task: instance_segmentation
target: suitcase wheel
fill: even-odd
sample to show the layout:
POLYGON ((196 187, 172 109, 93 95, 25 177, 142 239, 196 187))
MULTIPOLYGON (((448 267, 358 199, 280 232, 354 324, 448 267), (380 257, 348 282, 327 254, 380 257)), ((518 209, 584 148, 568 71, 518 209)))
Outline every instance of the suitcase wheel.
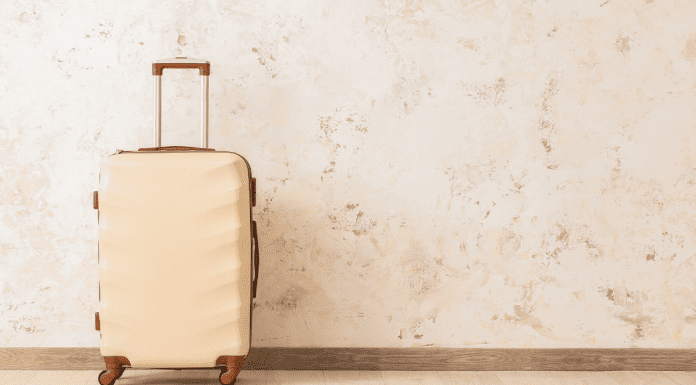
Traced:
POLYGON ((223 375, 226 373, 227 369, 225 368, 223 368, 219 377, 219 380, 221 384, 226 385, 235 385, 236 381, 236 377, 230 382, 225 382, 225 380, 223 380, 223 375))
MULTIPOLYGON (((98 383, 101 385, 105 385, 101 382, 101 378, 107 371, 108 370, 104 370, 100 372, 98 376, 98 383)), ((105 384, 108 385, 113 385, 111 384, 105 384)))
POLYGON ((100 372, 98 376, 98 383, 101 385, 114 385, 115 381, 120 378, 125 370, 123 371, 112 381, 110 383, 104 384, 101 382, 101 378, 106 372, 107 374, 107 370, 104 370, 100 372))

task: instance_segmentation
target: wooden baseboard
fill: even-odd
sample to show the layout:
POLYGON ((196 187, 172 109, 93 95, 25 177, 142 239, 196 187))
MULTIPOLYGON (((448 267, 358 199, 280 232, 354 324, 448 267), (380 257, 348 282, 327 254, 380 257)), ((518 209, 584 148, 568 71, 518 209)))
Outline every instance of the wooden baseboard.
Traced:
MULTIPOLYGON (((370 370, 393 371, 696 371, 696 349, 651 349, 637 348, 615 349, 520 349, 436 348, 252 348, 244 363, 243 370, 370 370)), ((0 348, 0 370, 105 370, 105 363, 99 348, 0 348)))

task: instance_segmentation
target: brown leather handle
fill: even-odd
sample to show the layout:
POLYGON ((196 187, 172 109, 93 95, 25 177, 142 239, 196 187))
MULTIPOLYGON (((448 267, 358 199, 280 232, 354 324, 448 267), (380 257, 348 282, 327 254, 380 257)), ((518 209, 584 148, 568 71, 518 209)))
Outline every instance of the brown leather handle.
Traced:
POLYGON ((254 260, 255 274, 254 279, 252 285, 252 290, 253 298, 256 298, 259 270, 259 255, 258 238, 256 222, 252 220, 252 230, 254 241, 254 260))
POLYGON ((210 63, 153 63, 153 75, 162 75, 162 70, 165 68, 195 69, 198 68, 201 76, 210 76, 210 63))
POLYGON ((175 150, 187 150, 208 151, 215 151, 214 149, 206 148, 195 147, 177 146, 166 146, 164 147, 142 148, 141 148, 137 151, 144 151, 175 150))

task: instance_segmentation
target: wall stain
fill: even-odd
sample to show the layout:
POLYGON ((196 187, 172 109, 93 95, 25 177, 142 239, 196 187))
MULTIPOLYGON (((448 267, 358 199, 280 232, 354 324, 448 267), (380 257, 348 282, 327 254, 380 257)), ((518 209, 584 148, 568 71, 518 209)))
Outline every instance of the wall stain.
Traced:
POLYGON ((685 42, 684 50, 681 52, 684 57, 693 62, 696 57, 696 34, 692 34, 692 36, 688 39, 686 43, 685 42))
POLYGON ((14 319, 7 322, 12 326, 14 330, 28 334, 35 334, 40 333, 46 330, 45 321, 38 317, 31 317, 25 315, 18 319, 14 319))
MULTIPOLYGON (((105 41, 109 38, 111 37, 111 31, 113 27, 113 21, 106 26, 103 24, 99 23, 100 28, 96 29, 92 28, 92 32, 97 32, 97 34, 91 34, 93 35, 87 34, 85 36, 85 38, 88 38, 99 37, 101 41, 105 41)), ((140 44, 143 45, 142 41, 140 44)))
POLYGON ((265 70, 266 74, 270 76, 270 79, 274 79, 278 74, 280 70, 285 67, 283 63, 278 63, 274 53, 277 55, 279 51, 278 48, 278 40, 265 40, 257 47, 252 47, 251 51, 257 55, 257 60, 264 70, 265 70))
POLYGON ((510 258, 520 249, 523 236, 514 232, 507 228, 504 228, 497 239, 497 244, 496 251, 502 256, 506 258, 510 258))
POLYGON ((619 36, 616 41, 615 43, 615 47, 618 52, 625 56, 629 52, 631 48, 629 44, 630 38, 626 36, 619 36))
MULTIPOLYGON (((541 116, 539 120, 538 130, 541 131, 542 135, 541 144, 543 145, 547 155, 547 159, 553 148, 550 143, 552 134, 557 132, 554 122, 554 114, 551 107, 552 103, 551 103, 553 96, 557 94, 559 89, 558 86, 559 80, 553 77, 552 76, 546 84, 541 103, 541 116)), ((547 164, 546 167, 551 170, 554 170, 558 168, 558 164, 547 164)))
POLYGON ((564 228, 559 224, 557 224, 562 230, 560 234, 557 237, 557 241, 559 241, 564 243, 567 245, 568 245, 568 241, 569 235, 565 228, 564 228))
POLYGON ((461 44, 465 47, 473 51, 478 51, 479 47, 476 45, 474 40, 472 39, 458 38, 457 43, 461 44))
POLYGON ((337 107, 334 114, 326 116, 319 116, 319 130, 317 141, 329 149, 330 166, 325 168, 321 177, 322 182, 324 182, 324 176, 335 171, 334 167, 336 163, 337 158, 346 153, 353 155, 359 153, 365 142, 364 134, 368 133, 367 121, 365 117, 361 116, 351 108, 337 107))
POLYGON ((297 309, 302 300, 309 292, 301 286, 293 285, 287 289, 282 293, 280 297, 270 304, 270 308, 274 310, 289 310, 297 309))
POLYGON ((490 106, 497 106, 504 103, 504 96, 507 89, 506 80, 500 76, 494 83, 477 86, 465 87, 470 89, 470 92, 466 95, 490 106))
POLYGON ((330 163, 330 168, 328 167, 324 169, 322 173, 325 174, 332 173, 330 172, 335 172, 334 165, 335 167, 335 161, 332 160, 330 163))
POLYGON ((542 325, 540 319, 532 314, 535 307, 525 305, 524 307, 520 305, 514 305, 514 311, 515 315, 511 316, 505 313, 505 321, 509 321, 521 323, 530 326, 540 334, 551 339, 556 340, 560 339, 554 335, 550 329, 542 325))
POLYGON ((650 325, 653 318, 647 315, 643 314, 643 302, 648 299, 647 294, 636 292, 631 292, 622 284, 612 288, 607 288, 605 293, 606 297, 614 303, 617 307, 613 316, 624 322, 634 326, 634 330, 631 336, 634 341, 638 340, 645 337, 645 328, 650 325))
POLYGON ((542 96, 541 109, 541 117, 538 129, 547 132, 557 132, 553 123, 553 116, 551 108, 551 103, 552 97, 558 93, 558 79, 552 78, 547 82, 545 90, 542 96))
POLYGON ((357 236, 366 235, 370 233, 372 229, 376 228, 377 223, 375 219, 366 215, 366 213, 360 210, 356 213, 352 212, 359 204, 349 204, 342 208, 334 208, 327 215, 332 225, 331 229, 336 230, 351 231, 357 236))
MULTIPOLYGON (((543 145, 544 146, 547 153, 550 153, 552 149, 552 147, 548 145, 548 140, 547 138, 543 138, 541 141, 543 145)), ((543 123, 548 123, 546 122, 545 122, 543 123)))
POLYGON ((634 305, 629 312, 622 314, 618 315, 617 318, 625 322, 634 326, 634 331, 631 336, 634 341, 641 339, 645 336, 645 327, 650 325, 651 320, 652 322, 652 317, 641 313, 640 307, 634 305))
MULTIPOLYGON (((261 65, 266 65, 266 63, 262 55, 259 54, 258 60, 261 65)), ((259 52, 257 48, 252 48, 252 51, 256 53, 258 53, 259 52)))
POLYGON ((35 21, 41 18, 39 17, 41 16, 36 16, 37 14, 38 13, 34 12, 29 13, 25 11, 24 10, 17 18, 17 20, 23 23, 25 23, 31 21, 35 21))

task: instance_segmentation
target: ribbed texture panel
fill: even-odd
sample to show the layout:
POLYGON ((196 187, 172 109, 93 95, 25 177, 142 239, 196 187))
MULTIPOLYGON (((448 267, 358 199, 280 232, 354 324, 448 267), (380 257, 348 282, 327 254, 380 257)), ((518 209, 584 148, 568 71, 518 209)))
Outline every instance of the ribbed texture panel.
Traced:
POLYGON ((106 160, 101 169, 99 193, 99 275, 101 288, 100 315, 102 339, 100 344, 102 356, 126 356, 134 367, 212 367, 220 355, 246 355, 249 349, 251 249, 249 208, 248 173, 244 160, 235 154, 193 152, 171 153, 142 153, 114 154, 106 160))

